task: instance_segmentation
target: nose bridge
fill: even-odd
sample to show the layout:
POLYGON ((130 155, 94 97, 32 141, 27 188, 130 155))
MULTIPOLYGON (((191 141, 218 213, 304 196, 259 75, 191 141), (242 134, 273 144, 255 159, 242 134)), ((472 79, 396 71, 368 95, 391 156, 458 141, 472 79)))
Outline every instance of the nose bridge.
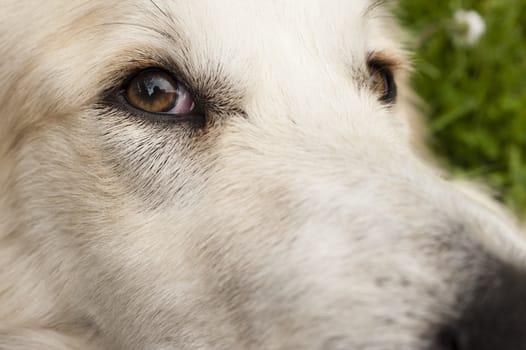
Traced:
MULTIPOLYGON (((471 255, 485 255, 510 266, 526 271, 526 241, 518 232, 517 224, 506 215, 497 205, 489 206, 479 198, 467 193, 454 182, 443 179, 437 171, 422 162, 409 150, 391 145, 381 140, 357 136, 347 138, 340 133, 340 139, 333 134, 328 139, 321 139, 325 146, 295 155, 292 161, 299 161, 308 166, 295 168, 294 176, 301 179, 298 183, 305 194, 304 202, 308 203, 313 200, 324 202, 327 210, 342 213, 349 218, 360 216, 367 217, 381 225, 381 221, 392 222, 396 227, 390 227, 411 236, 411 230, 420 230, 439 236, 437 229, 450 233, 443 238, 453 240, 446 244, 454 250, 468 250, 471 255)), ((308 145, 312 145, 313 140, 303 141, 308 145)))
POLYGON ((351 84, 340 79, 330 79, 314 73, 309 76, 303 76, 290 81, 287 76, 268 82, 258 88, 259 94, 247 107, 251 132, 257 131, 257 136, 246 141, 253 143, 252 148, 265 148, 265 155, 270 150, 285 162, 299 163, 303 166, 310 164, 319 171, 325 166, 329 173, 346 173, 351 176, 356 172, 374 167, 379 172, 392 166, 393 159, 408 158, 407 164, 411 162, 413 156, 402 133, 388 121, 392 116, 370 101, 351 84))
MULTIPOLYGON (((384 158, 392 158, 393 153, 411 153, 403 149, 409 147, 404 128, 399 127, 405 122, 385 108, 378 101, 376 96, 346 74, 344 70, 334 67, 306 50, 298 53, 283 55, 268 62, 261 72, 262 76, 248 102, 246 108, 247 114, 267 140, 273 140, 276 145, 282 145, 284 154, 303 148, 308 148, 309 152, 306 157, 317 158, 315 150, 323 150, 327 159, 367 159, 365 163, 382 162, 384 158)), ((342 165, 335 164, 336 169, 342 165)))
POLYGON ((341 61, 335 60, 329 55, 321 55, 318 48, 309 47, 309 43, 304 43, 296 34, 285 30, 273 44, 258 49, 261 55, 258 59, 259 66, 255 73, 259 75, 254 81, 258 83, 254 88, 253 102, 262 114, 276 117, 285 116, 306 122, 322 122, 345 114, 356 115, 365 104, 359 102, 359 91, 350 74, 352 62, 346 68, 341 61), (281 55, 275 55, 276 50, 280 51, 281 55))
POLYGON ((258 84, 259 97, 265 101, 265 114, 275 117, 286 116, 300 122, 326 121, 344 110, 341 106, 343 100, 342 91, 346 90, 351 98, 353 94, 349 92, 349 85, 342 82, 341 78, 331 79, 327 76, 331 73, 322 70, 319 64, 301 61, 311 61, 312 59, 304 56, 295 58, 272 66, 266 73, 265 84, 258 84))

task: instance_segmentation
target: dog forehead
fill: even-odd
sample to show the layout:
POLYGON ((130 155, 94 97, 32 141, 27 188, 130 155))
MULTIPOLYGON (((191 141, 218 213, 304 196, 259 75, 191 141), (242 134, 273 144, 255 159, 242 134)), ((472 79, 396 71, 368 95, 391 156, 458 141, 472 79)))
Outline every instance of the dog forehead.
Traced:
POLYGON ((187 32, 191 40, 203 41, 210 45, 218 38, 222 45, 237 46, 241 44, 251 44, 255 46, 271 47, 292 39, 299 41, 331 44, 337 42, 340 46, 343 41, 359 42, 363 39, 364 25, 368 19, 373 18, 375 10, 379 8, 382 2, 369 0, 347 0, 255 1, 238 0, 206 1, 173 0, 168 2, 158 3, 153 3, 159 11, 179 24, 180 30, 187 32))
POLYGON ((170 10, 165 13, 178 20, 205 21, 199 24, 209 24, 202 28, 211 27, 218 29, 228 27, 240 28, 247 27, 251 29, 256 29, 260 26, 285 28, 303 24, 316 24, 320 25, 335 24, 342 22, 349 24, 355 22, 371 13, 383 3, 379 1, 363 0, 305 0, 299 1, 287 0, 283 1, 273 0, 268 1, 224 0, 219 1, 205 0, 197 2, 188 0, 173 0, 164 2, 151 2, 156 8, 170 10))

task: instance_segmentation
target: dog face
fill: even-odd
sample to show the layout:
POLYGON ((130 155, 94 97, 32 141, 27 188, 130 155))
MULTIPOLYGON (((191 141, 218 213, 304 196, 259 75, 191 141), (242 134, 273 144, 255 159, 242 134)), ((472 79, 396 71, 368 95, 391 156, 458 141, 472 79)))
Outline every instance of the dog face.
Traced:
POLYGON ((2 181, 4 192, 1 203, 6 219, 0 226, 4 244, 4 266, 27 277, 21 281, 10 276, 6 291, 18 288, 18 297, 0 297, 0 326, 12 328, 34 325, 44 328, 90 329, 95 335, 85 342, 109 349, 476 349, 504 348, 526 349, 525 337, 519 330, 526 314, 524 302, 516 304, 525 291, 523 244, 506 218, 440 175, 414 155, 410 131, 410 94, 404 83, 407 59, 399 44, 399 34, 381 2, 364 0, 244 1, 52 1, 5 1, 0 28, 0 75, 4 88, 0 95, 2 181), (511 305, 515 312, 494 321, 484 310, 500 311, 511 305), (30 311, 19 305, 34 297, 30 311), (505 292, 510 294, 509 304, 501 300, 505 292), (489 291, 484 299, 476 299, 484 289, 489 291))

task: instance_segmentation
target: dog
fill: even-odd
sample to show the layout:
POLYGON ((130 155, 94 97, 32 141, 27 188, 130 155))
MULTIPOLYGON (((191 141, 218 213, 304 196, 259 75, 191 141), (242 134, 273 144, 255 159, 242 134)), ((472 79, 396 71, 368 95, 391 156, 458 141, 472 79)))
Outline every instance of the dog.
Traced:
POLYGON ((407 83, 411 68, 403 34, 390 14, 392 4, 375 0, 248 1, 244 0, 70 0, 1 0, 0 23, 0 346, 1 350, 194 350, 198 349, 421 350, 526 349, 526 249, 516 221, 481 191, 454 181, 420 154, 413 95, 407 83))

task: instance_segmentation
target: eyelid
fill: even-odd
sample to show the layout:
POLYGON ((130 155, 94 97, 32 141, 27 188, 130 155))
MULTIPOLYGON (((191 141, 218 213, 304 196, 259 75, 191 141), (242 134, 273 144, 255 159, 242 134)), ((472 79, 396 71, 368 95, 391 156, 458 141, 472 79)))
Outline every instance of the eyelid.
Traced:
POLYGON ((171 124, 192 124, 196 127, 201 128, 206 124, 206 113, 197 107, 195 108, 194 113, 184 115, 180 115, 175 118, 169 113, 157 113, 147 112, 137 108, 128 103, 127 102, 126 98, 122 92, 124 90, 118 90, 121 91, 117 93, 110 102, 111 106, 124 112, 134 118, 138 117, 142 121, 147 121, 155 123, 160 123, 164 125, 171 124))
POLYGON ((370 62, 386 67, 392 71, 393 75, 397 75, 395 74, 406 66, 402 60, 399 60, 394 56, 381 51, 378 52, 370 52, 367 56, 367 62, 370 63, 370 62))
POLYGON ((205 101, 204 94, 192 85, 184 72, 180 70, 177 64, 171 60, 161 57, 140 57, 134 60, 128 60, 120 62, 107 68, 104 77, 110 77, 99 82, 99 85, 103 87, 99 95, 99 100, 105 102, 111 103, 134 78, 143 71, 150 69, 156 69, 167 72, 185 87, 199 104, 202 104, 201 101, 205 101))
POLYGON ((146 63, 134 66, 127 69, 119 73, 120 80, 121 82, 117 91, 121 91, 127 87, 136 77, 142 73, 149 71, 157 71, 164 72, 172 77, 176 81, 183 86, 193 96, 198 95, 194 91, 191 86, 189 86, 185 80, 179 76, 177 72, 158 63, 153 63, 149 65, 146 63))

